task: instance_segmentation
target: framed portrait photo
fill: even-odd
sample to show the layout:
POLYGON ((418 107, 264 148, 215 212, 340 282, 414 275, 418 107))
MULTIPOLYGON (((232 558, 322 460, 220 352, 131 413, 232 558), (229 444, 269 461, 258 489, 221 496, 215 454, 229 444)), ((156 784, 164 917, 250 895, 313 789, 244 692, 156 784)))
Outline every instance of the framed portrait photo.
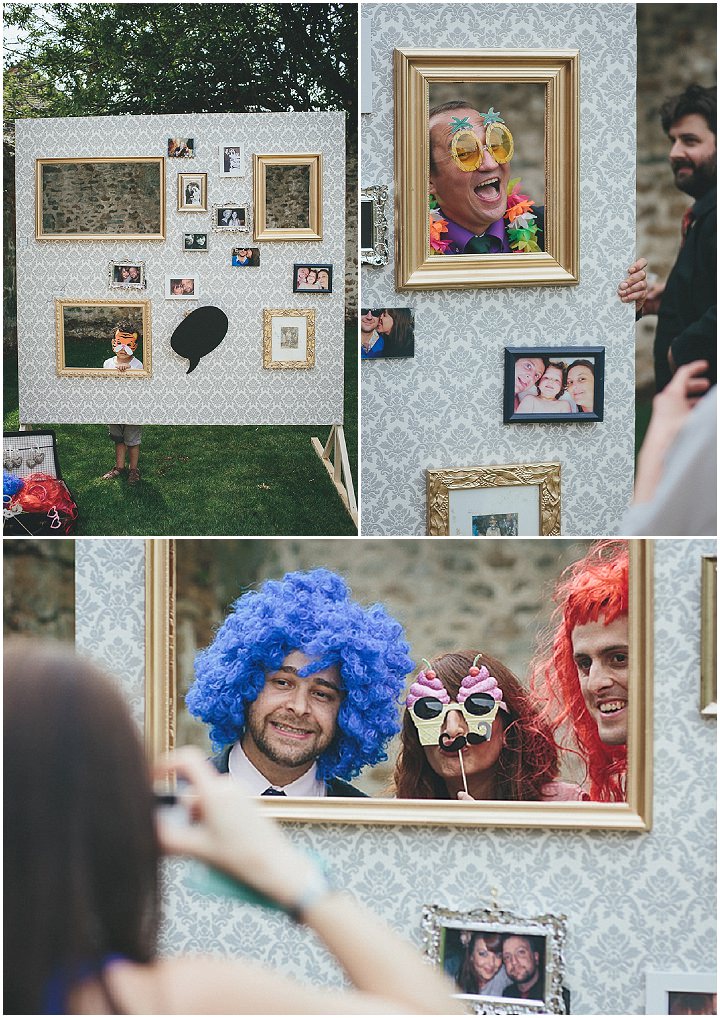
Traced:
POLYGON ((361 347, 361 360, 404 358, 414 358, 414 330, 415 320, 413 308, 362 308, 360 321, 361 347))
POLYGON ((255 215, 255 240, 322 240, 322 154, 318 153, 295 154, 253 155, 253 184, 255 215))
POLYGON ((167 143, 167 154, 168 158, 195 158, 195 142, 194 138, 168 138, 167 143))
POLYGON ((659 1015, 717 1015, 717 976, 715 972, 670 972, 646 970, 646 1014, 659 1015))
POLYGON ((145 157, 125 158, 106 157, 102 158, 52 158, 36 160, 36 240, 165 240, 165 163, 163 157, 145 157))
POLYGON ((233 248, 231 255, 231 267, 259 267, 260 263, 260 249, 256 247, 250 247, 248 248, 233 248))
POLYGON ((249 206, 246 204, 224 203, 222 204, 214 204, 212 208, 212 229, 217 232, 231 233, 236 232, 249 232, 250 224, 249 206))
POLYGON ((204 252, 208 250, 208 235, 205 231, 201 233, 187 233, 183 234, 182 243, 182 250, 188 252, 204 252))
POLYGON ((557 423, 603 421, 605 348, 601 347, 507 347, 505 351, 503 418, 505 423, 553 422, 557 423))
POLYGON ((293 268, 293 293, 302 292, 332 293, 333 264, 305 263, 296 263, 293 268))
POLYGON ((177 183, 177 211, 194 212, 207 212, 207 173, 179 173, 177 183))
POLYGON ((456 996, 464 1001, 473 1012, 483 1014, 570 1014, 570 994, 564 985, 564 963, 562 949, 565 939, 566 917, 561 915, 524 916, 496 908, 462 912, 436 906, 424 906, 422 919, 426 956, 435 964, 441 967, 457 988, 456 996))
POLYGON ((119 298, 112 300, 63 299, 55 299, 56 341, 56 373, 62 377, 146 378, 151 376, 151 350, 150 301, 119 298))
POLYGON ((219 175, 227 177, 239 177, 244 176, 245 172, 244 163, 245 165, 244 147, 242 143, 236 142, 226 142, 219 145, 219 175))
POLYGON ((385 186, 373 186, 361 189, 360 202, 360 246, 361 264, 376 265, 385 265, 389 262, 388 225, 386 210, 389 189, 385 186))
POLYGON ((530 463, 524 464, 442 469, 427 469, 426 474, 427 498, 427 535, 432 536, 498 537, 507 536, 558 536, 560 532, 561 509, 560 496, 560 463, 530 463))
POLYGON ((145 261, 134 261, 124 260, 122 261, 110 261, 108 267, 108 284, 110 289, 127 289, 141 290, 146 288, 145 261))
POLYGON ((576 284, 579 277, 579 51, 419 50, 394 50, 395 94, 396 286, 399 290, 576 284))
POLYGON ((312 369, 315 363, 315 310, 304 310, 264 309, 263 314, 263 367, 270 369, 312 369))
POLYGON ((199 294, 199 280, 197 274, 186 274, 185 276, 171 275, 166 275, 165 280, 165 298, 176 300, 193 300, 198 298, 199 294))

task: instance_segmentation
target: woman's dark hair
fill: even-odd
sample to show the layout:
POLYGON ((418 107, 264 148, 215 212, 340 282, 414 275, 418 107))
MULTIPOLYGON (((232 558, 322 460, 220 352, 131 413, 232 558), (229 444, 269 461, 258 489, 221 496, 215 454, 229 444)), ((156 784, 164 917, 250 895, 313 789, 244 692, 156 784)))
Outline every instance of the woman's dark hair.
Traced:
POLYGON ((595 368, 593 362, 586 359, 577 359, 568 364, 566 368, 566 374, 572 368, 579 366, 583 366, 590 370, 594 377, 595 374, 595 368))
POLYGON ((40 1014, 50 982, 60 981, 67 989, 93 972, 102 980, 102 962, 116 953, 136 962, 147 962, 155 956, 159 909, 158 872, 159 849, 154 826, 152 791, 141 744, 122 697, 99 669, 61 645, 15 640, 7 644, 4 660, 4 846, 5 857, 4 1014, 40 1014))
POLYGON ((502 934, 479 931, 475 931, 466 947, 464 957, 457 978, 457 983, 461 993, 474 994, 480 993, 479 980, 473 969, 471 960, 475 945, 478 939, 482 939, 487 949, 496 955, 502 960, 502 945, 503 939, 502 934))
POLYGON ((709 129, 716 135, 717 87, 706 88, 697 84, 691 84, 680 94, 667 99, 660 109, 660 114, 663 131, 668 134, 673 124, 683 117, 694 114, 702 116, 707 122, 709 129))
MULTIPOLYGON (((541 801, 543 787, 558 776, 558 752, 549 725, 538 718, 538 709, 532 694, 525 690, 510 670, 495 658, 483 653, 480 660, 497 680, 509 713, 499 710, 498 715, 504 725, 503 746, 496 764, 497 799, 515 801, 541 801)), ((446 783, 430 766, 408 709, 404 713, 401 732, 401 746, 394 773, 394 795, 402 799, 449 799, 446 783)), ((461 683, 479 652, 468 650, 444 654, 433 659, 431 665, 452 699, 456 699, 461 683)))
POLYGON ((384 356, 393 357, 412 356, 414 349, 414 335, 413 314, 411 309, 403 308, 385 308, 384 311, 393 317, 393 325, 390 331, 385 337, 384 356))

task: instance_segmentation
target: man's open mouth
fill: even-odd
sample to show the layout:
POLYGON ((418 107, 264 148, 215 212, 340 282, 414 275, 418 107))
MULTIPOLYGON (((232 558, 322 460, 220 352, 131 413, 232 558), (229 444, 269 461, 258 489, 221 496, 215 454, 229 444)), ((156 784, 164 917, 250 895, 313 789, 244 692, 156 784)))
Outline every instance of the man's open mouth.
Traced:
POLYGON ((475 194, 483 201, 490 203, 496 202, 500 195, 500 181, 499 177, 494 177, 483 181, 478 185, 474 189, 475 194))
POLYGON ((301 739, 309 737, 313 734, 310 730, 296 727, 276 721, 272 721, 271 725, 279 734, 293 738, 301 739))
POLYGON ((627 702, 622 700, 614 700, 601 703, 598 706, 600 713, 604 715, 610 715, 618 712, 627 706, 627 702))

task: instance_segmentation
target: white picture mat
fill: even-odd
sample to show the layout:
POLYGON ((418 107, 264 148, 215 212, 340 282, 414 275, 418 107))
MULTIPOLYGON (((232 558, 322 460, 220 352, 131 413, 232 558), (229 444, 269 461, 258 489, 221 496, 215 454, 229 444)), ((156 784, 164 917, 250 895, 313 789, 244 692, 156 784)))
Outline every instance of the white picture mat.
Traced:
POLYGON ((668 993, 673 992, 717 994, 717 974, 713 972, 670 972, 650 970, 646 970, 646 1014, 653 1015, 667 1015, 669 1004, 668 993))
POLYGON ((104 423, 111 421, 140 424, 326 424, 343 423, 344 287, 337 286, 314 305, 316 334, 315 367, 303 372, 268 372, 262 365, 263 309, 277 307, 308 308, 308 294, 292 294, 293 264, 314 261, 342 266, 345 261, 345 192, 344 147, 336 142, 345 132, 345 115, 341 112, 314 113, 201 114, 17 120, 16 127, 18 322, 20 421, 24 423, 104 423), (231 248, 252 240, 251 234, 215 233, 203 257, 201 298, 196 302, 165 300, 165 276, 194 275, 197 254, 182 251, 184 233, 211 233, 212 213, 190 213, 176 211, 178 172, 208 173, 208 204, 248 204, 252 221, 252 172, 238 179, 219 176, 218 147, 229 140, 243 142, 246 154, 276 150, 279 136, 288 153, 321 152, 323 157, 324 240, 262 243, 260 265, 247 280, 231 267, 231 248), (168 137, 195 138, 195 159, 166 159, 166 241, 35 241, 35 159, 43 157, 68 157, 165 155, 168 137), (108 288, 108 261, 145 261, 147 286, 141 297, 151 302, 153 374, 130 387, 102 377, 60 378, 55 371, 55 299, 96 300, 118 296, 108 288), (188 362, 173 351, 169 342, 187 307, 216 306, 226 314, 230 325, 224 341, 188 376, 188 362))
POLYGON ((527 485, 519 486, 512 485, 492 488, 449 489, 449 526, 448 531, 450 536, 472 536, 472 517, 479 515, 501 515, 507 513, 518 513, 518 536, 539 536, 539 523, 540 489, 538 485, 527 485))
POLYGON ((219 161, 218 168, 219 175, 225 177, 241 177, 245 175, 245 170, 246 158, 244 146, 240 141, 226 141, 221 143, 218 149, 218 157, 219 161), (235 148, 239 149, 239 164, 236 168, 225 170, 225 148, 235 148))
POLYGON ((272 331, 271 335, 272 345, 272 361, 300 361, 304 362, 307 358, 307 319, 303 316, 279 316, 272 318, 272 331), (282 328, 297 328, 298 336, 298 347, 281 347, 282 328))

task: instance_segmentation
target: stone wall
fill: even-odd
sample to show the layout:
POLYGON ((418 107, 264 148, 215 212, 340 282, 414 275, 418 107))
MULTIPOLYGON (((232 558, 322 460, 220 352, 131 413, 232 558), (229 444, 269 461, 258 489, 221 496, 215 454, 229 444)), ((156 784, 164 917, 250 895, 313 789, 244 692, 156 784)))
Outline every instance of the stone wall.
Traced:
POLYGON ((83 162, 45 165, 42 171, 42 229, 53 235, 79 234, 104 236, 111 232, 131 235, 156 234, 161 231, 161 201, 159 164, 118 162, 83 162))
POLYGON ((73 539, 10 539, 4 541, 3 629, 5 636, 18 635, 59 639, 63 641, 73 641, 75 630, 75 580, 74 575, 75 543, 73 539))
MULTIPOLYGON (((679 247, 681 216, 693 200, 675 188, 668 163, 669 144, 660 124, 659 109, 666 98, 683 91, 688 84, 697 83, 710 87, 716 80, 716 4, 657 4, 639 3, 637 7, 637 59, 638 63, 637 108, 637 254, 649 258, 649 268, 662 282, 671 269, 679 247)), ((654 390, 652 348, 657 319, 652 315, 637 325, 636 385, 640 393, 648 397, 654 390)))

